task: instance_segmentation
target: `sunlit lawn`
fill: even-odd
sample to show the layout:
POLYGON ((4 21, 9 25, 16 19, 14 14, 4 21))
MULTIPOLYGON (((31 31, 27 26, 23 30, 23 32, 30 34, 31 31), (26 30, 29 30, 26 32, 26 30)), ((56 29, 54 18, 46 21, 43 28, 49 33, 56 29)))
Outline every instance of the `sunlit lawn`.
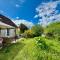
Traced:
POLYGON ((40 37, 35 37, 37 38, 32 38, 24 39, 24 38, 16 43, 14 44, 9 45, 1 50, 0 53, 0 60, 60 60, 60 41, 54 40, 55 39, 52 40, 48 39, 50 40, 43 38, 42 39, 41 37, 42 41, 38 47, 37 41, 40 39, 40 37), (44 42, 46 43, 45 47, 44 45, 43 41, 44 42), (47 48, 46 49, 46 47, 47 47, 47 48))

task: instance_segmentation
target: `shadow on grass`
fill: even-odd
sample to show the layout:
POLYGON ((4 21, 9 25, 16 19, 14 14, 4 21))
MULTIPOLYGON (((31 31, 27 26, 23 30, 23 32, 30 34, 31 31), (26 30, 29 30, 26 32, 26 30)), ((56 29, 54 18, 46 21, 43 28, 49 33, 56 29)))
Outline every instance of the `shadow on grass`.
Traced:
POLYGON ((8 44, 6 45, 8 46, 4 46, 0 51, 0 60, 13 60, 15 56, 20 52, 18 51, 21 51, 25 44, 18 42, 20 43, 8 44))

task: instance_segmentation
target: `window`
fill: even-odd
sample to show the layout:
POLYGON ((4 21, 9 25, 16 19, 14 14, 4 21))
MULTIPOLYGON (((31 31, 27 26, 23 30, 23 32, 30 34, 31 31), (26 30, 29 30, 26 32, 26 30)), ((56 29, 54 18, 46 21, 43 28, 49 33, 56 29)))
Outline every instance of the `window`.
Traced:
POLYGON ((9 36, 9 29, 7 27, 7 36, 9 36))

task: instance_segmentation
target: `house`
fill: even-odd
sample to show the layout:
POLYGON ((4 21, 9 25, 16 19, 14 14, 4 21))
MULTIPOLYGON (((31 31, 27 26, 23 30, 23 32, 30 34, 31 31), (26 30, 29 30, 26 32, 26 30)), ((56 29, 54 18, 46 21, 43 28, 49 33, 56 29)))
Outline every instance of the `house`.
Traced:
POLYGON ((13 21, 8 18, 0 14, 0 41, 1 41, 5 42, 5 38, 6 40, 8 37, 8 41, 10 38, 13 42, 15 40, 16 34, 16 28, 17 26, 12 22, 13 21))

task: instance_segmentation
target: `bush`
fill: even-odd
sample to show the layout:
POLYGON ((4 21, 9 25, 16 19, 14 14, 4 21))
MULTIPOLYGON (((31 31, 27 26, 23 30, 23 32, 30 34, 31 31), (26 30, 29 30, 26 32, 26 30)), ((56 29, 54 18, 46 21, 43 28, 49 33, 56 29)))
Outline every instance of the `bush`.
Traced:
POLYGON ((26 31, 25 31, 23 35, 24 35, 25 38, 32 38, 33 37, 33 33, 32 30, 28 30, 26 31))
POLYGON ((54 38, 60 36, 60 22, 54 22, 50 24, 46 27, 45 32, 47 37, 51 37, 54 38))
POLYGON ((33 38, 34 37, 41 36, 43 32, 43 30, 42 26, 38 25, 33 26, 30 30, 25 31, 23 35, 28 38, 33 38))
POLYGON ((6 47, 11 44, 12 39, 10 38, 3 38, 3 40, 2 44, 3 48, 6 47))
POLYGON ((38 38, 37 43, 37 47, 39 47, 43 50, 48 50, 49 48, 50 47, 46 44, 45 39, 41 38, 38 38))
POLYGON ((49 32, 47 34, 46 32, 46 36, 49 40, 51 38, 55 38, 53 33, 49 32))
POLYGON ((36 25, 34 26, 33 26, 31 30, 32 30, 34 37, 41 36, 43 32, 43 27, 40 25, 36 25))

